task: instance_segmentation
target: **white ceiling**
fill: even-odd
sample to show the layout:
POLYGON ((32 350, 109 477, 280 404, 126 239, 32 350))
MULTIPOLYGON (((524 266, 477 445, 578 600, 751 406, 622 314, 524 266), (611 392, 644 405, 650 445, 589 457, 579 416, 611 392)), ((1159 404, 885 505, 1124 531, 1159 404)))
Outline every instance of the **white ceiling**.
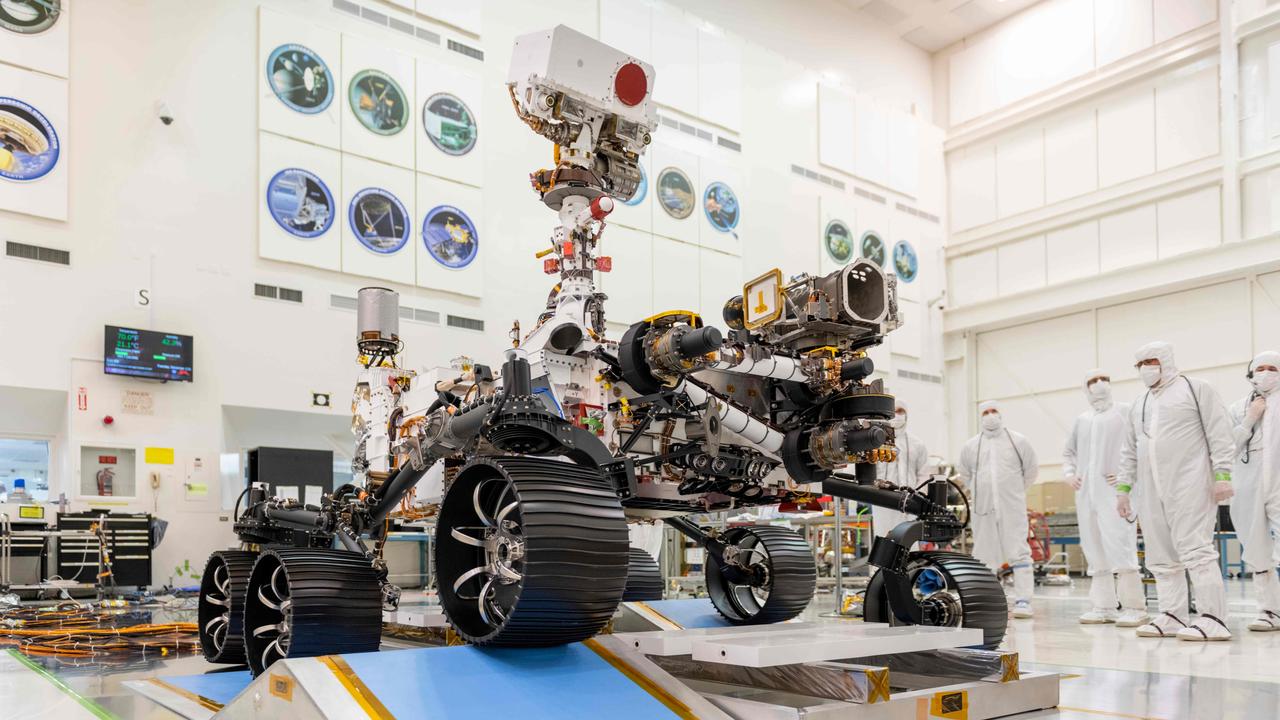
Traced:
POLYGON ((840 0, 847 6, 888 26, 903 39, 931 53, 936 52, 964 38, 987 28, 1040 0, 840 0))

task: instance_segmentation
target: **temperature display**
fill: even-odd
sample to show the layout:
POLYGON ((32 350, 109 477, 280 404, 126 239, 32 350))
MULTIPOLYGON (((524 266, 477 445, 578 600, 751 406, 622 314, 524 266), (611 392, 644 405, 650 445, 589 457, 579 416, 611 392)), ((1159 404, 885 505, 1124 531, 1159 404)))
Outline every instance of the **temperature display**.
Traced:
POLYGON ((193 351, 193 338, 189 336, 113 326, 106 326, 104 346, 104 372, 111 374, 179 381, 191 381, 193 377, 192 359, 193 351))

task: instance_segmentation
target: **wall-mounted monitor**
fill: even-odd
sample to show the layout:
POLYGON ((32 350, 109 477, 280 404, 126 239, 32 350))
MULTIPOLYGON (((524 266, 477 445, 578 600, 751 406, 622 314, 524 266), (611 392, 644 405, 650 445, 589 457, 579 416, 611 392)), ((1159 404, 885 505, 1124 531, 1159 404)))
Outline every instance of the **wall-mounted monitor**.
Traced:
POLYGON ((104 372, 109 374, 189 382, 193 380, 193 340, 192 336, 113 326, 107 325, 104 334, 104 372))

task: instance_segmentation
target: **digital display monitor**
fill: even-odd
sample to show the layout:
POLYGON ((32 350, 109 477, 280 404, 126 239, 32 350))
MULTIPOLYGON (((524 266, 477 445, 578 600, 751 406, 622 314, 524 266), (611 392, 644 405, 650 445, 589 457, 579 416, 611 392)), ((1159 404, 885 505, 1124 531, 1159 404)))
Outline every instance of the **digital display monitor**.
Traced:
POLYGON ((106 325, 104 345, 104 372, 110 374, 189 382, 193 380, 193 338, 190 336, 106 325))

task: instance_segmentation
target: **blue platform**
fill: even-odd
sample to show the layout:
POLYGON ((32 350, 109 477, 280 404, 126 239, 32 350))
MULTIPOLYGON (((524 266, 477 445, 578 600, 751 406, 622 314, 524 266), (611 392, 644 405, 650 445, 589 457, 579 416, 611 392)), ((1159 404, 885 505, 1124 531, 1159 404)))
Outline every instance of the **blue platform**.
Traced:
POLYGON ((534 649, 485 649, 468 646, 343 655, 344 659, 393 715, 397 717, 486 718, 518 717, 525 719, 609 718, 619 720, 677 717, 671 710, 585 645, 578 643, 564 646, 534 649))
MULTIPOLYGON (((391 714, 400 718, 425 717, 471 718, 490 717, 517 717, 539 720, 607 717, 618 720, 677 717, 668 707, 586 645, 576 643, 552 648, 520 649, 487 649, 470 646, 400 650, 342 655, 347 664, 391 714)), ((158 678, 169 685, 226 706, 253 681, 247 670, 158 678)))
POLYGON ((225 705, 235 698, 252 680, 251 673, 247 670, 215 672, 195 675, 161 677, 162 681, 186 691, 212 701, 221 705, 225 705))
POLYGON ((725 627, 730 626, 724 617, 717 612, 709 599, 705 598, 698 599, 680 599, 648 601, 645 604, 661 615, 687 629, 725 627))

